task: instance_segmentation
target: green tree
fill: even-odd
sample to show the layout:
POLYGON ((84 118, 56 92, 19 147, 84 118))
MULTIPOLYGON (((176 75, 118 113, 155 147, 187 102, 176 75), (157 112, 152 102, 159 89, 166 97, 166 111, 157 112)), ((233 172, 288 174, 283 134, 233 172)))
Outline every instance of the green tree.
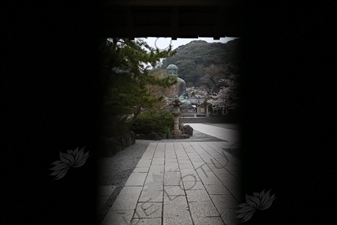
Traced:
POLYGON ((217 86, 214 82, 218 82, 215 76, 212 81, 207 77, 210 73, 215 74, 214 68, 217 67, 227 74, 230 73, 237 74, 236 70, 232 72, 228 70, 239 68, 240 54, 239 56, 240 43, 240 39, 236 39, 225 43, 208 43, 204 41, 197 40, 178 47, 177 52, 173 57, 164 58, 161 68, 164 69, 170 64, 178 65, 180 78, 184 79, 187 84, 187 87, 196 86, 217 86))
POLYGON ((102 93, 103 97, 102 112, 102 124, 104 132, 110 136, 119 134, 131 127, 143 109, 148 109, 154 107, 159 102, 163 100, 163 95, 156 95, 149 87, 154 86, 169 87, 175 83, 166 78, 157 77, 149 74, 149 69, 152 65, 154 69, 160 59, 173 56, 176 52, 171 50, 171 46, 166 50, 162 51, 151 47, 145 42, 141 40, 130 40, 123 38, 110 38, 102 40, 100 49, 102 60, 101 68, 102 76, 102 93))

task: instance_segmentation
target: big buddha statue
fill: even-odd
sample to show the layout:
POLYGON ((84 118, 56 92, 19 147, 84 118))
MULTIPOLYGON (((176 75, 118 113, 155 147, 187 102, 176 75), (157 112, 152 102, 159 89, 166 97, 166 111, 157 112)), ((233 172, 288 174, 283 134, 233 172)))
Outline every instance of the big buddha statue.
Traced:
POLYGON ((177 80, 177 83, 173 86, 168 89, 168 97, 171 99, 175 98, 177 96, 179 100, 180 100, 182 104, 181 107, 184 108, 192 108, 191 103, 188 99, 188 96, 186 92, 186 84, 184 80, 178 77, 178 68, 176 65, 172 64, 170 64, 166 69, 166 76, 168 76, 173 80, 177 80))

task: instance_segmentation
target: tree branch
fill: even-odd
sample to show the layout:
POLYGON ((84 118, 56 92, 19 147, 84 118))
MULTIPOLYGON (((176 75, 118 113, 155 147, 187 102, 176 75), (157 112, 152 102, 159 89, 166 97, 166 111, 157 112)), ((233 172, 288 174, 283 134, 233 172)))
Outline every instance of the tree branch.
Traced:
POLYGON ((133 124, 137 118, 141 111, 142 104, 141 106, 140 104, 134 112, 134 116, 132 120, 128 126, 129 129, 133 124))

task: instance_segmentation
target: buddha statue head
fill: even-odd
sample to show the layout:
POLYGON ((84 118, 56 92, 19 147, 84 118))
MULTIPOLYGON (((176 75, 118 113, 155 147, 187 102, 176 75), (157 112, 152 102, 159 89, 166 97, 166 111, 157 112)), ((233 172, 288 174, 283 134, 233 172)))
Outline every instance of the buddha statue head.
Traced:
POLYGON ((175 80, 178 76, 178 67, 176 65, 172 64, 171 64, 167 66, 166 70, 166 74, 173 80, 175 80))

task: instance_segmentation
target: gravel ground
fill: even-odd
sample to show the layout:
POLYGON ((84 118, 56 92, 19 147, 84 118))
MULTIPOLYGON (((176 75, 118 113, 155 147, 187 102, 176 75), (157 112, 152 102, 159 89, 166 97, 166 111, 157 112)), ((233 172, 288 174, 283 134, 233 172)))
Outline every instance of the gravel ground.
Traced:
POLYGON ((119 152, 111 157, 102 157, 97 160, 100 166, 98 170, 98 186, 116 186, 116 188, 111 195, 103 207, 100 211, 98 217, 98 224, 101 223, 119 194, 124 185, 140 159, 145 151, 150 141, 136 140, 135 144, 119 152))

